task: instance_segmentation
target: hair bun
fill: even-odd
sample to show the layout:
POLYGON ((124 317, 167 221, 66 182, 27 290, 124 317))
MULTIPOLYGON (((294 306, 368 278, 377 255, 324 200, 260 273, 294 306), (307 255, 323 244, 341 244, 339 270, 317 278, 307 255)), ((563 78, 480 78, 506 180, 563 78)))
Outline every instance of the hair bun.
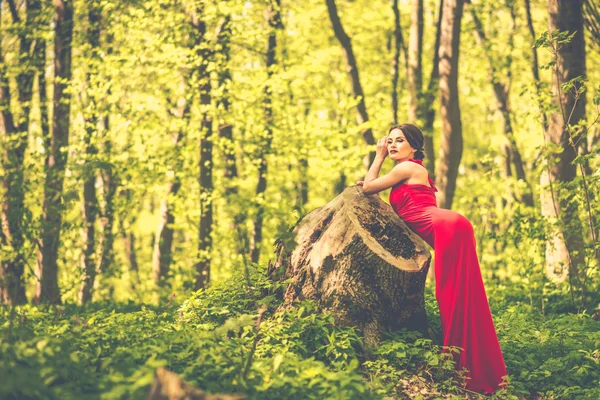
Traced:
POLYGON ((414 157, 415 159, 422 160, 425 158, 425 155, 422 149, 419 149, 415 152, 414 157))

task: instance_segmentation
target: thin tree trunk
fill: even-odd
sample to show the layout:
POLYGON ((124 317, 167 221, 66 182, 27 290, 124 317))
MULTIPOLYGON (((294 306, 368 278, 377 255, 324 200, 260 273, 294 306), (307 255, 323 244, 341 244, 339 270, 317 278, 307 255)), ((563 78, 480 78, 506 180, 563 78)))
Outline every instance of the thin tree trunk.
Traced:
MULTIPOLYGON (((346 61, 347 70, 351 80, 353 95, 358 101, 356 108, 357 112, 357 121, 359 125, 363 125, 369 121, 364 95, 360 80, 358 67, 352 46, 350 37, 345 32, 338 14, 335 0, 326 0, 329 15, 335 35, 342 47, 346 61)), ((375 140, 371 128, 362 129, 362 135, 364 140, 367 145, 375 145, 375 140)), ((374 159, 375 152, 370 152, 369 158, 370 162, 374 159)))
POLYGON ((274 68, 277 64, 276 54, 277 46, 277 30, 281 27, 280 4, 280 0, 270 0, 267 11, 267 15, 270 31, 268 37, 266 59, 267 79, 264 87, 263 100, 263 106, 265 125, 263 143, 259 157, 258 180, 256 191, 256 196, 258 203, 258 208, 254 223, 252 240, 251 245, 251 261, 257 263, 260 257, 260 248, 262 240, 262 233, 264 214, 264 208, 263 203, 267 185, 268 157, 271 151, 271 147, 273 136, 272 82, 274 72, 274 68))
POLYGON ((398 124, 398 87, 400 67, 399 61, 402 48, 404 50, 405 62, 408 66, 408 59, 401 28, 400 12, 398 4, 398 0, 393 0, 392 8, 394 15, 394 53, 392 67, 393 67, 392 86, 392 100, 393 122, 394 124, 398 124))
MULTIPOLYGON (((162 201, 161 208, 161 215, 154 245, 153 260, 153 275, 154 281, 157 286, 165 286, 172 259, 172 249, 174 232, 173 225, 175 221, 175 217, 171 203, 177 195, 181 186, 180 173, 182 166, 181 148, 185 139, 185 129, 187 129, 187 123, 175 134, 173 139, 174 143, 174 164, 172 168, 173 176, 167 185, 167 189, 165 197, 162 201)), ((189 119, 189 108, 188 103, 185 97, 185 82, 182 82, 180 86, 182 93, 177 103, 177 108, 174 112, 176 118, 186 121, 189 119)))
POLYGON ((199 170, 200 200, 200 209, 198 259, 195 266, 196 274, 195 289, 207 288, 210 280, 212 237, 213 210, 212 206, 213 186, 212 178, 213 152, 213 126, 212 113, 210 109, 212 98, 209 66, 208 63, 213 61, 212 51, 205 46, 207 25, 202 19, 204 11, 201 4, 192 17, 192 26, 195 31, 196 56, 201 62, 197 70, 197 80, 200 84, 200 104, 202 111, 201 129, 202 137, 199 146, 200 155, 199 170))
POLYGON ((136 237, 134 233, 130 231, 122 233, 122 238, 124 243, 125 251, 127 258, 129 262, 129 270, 135 273, 138 273, 139 267, 137 259, 136 244, 136 237))
MULTIPOLYGON (((29 128, 30 114, 32 102, 33 88, 33 84, 36 74, 35 67, 37 63, 36 57, 42 56, 34 51, 32 58, 31 53, 34 36, 31 31, 22 28, 18 30, 19 34, 19 61, 20 67, 16 78, 18 89, 18 98, 22 111, 18 123, 18 131, 25 135, 24 141, 29 128)), ((37 20, 41 17, 41 9, 42 5, 40 0, 30 0, 27 2, 26 19, 25 24, 30 30, 41 21, 37 20)), ((8 0, 13 22, 18 25, 23 23, 20 18, 14 0, 8 0)), ((39 48, 39 43, 35 43, 38 50, 39 48)), ((41 37, 36 39, 41 41, 41 37)))
POLYGON ((530 0, 525 0, 525 8, 528 28, 530 36, 530 43, 532 51, 532 73, 534 78, 536 89, 536 97, 538 104, 541 120, 542 118, 542 125, 545 132, 548 126, 547 117, 543 106, 543 102, 541 98, 541 80, 539 74, 539 67, 537 49, 534 45, 537 39, 534 27, 531 13, 530 0))
POLYGON ((423 17, 423 0, 413 0, 412 4, 411 23, 409 45, 408 89, 409 105, 408 119, 410 124, 417 124, 422 116, 422 108, 418 105, 421 100, 422 82, 422 64, 423 32, 424 28, 423 17))
MULTIPOLYGON (((309 188, 308 176, 309 164, 308 159, 309 155, 307 150, 302 141, 300 145, 305 149, 301 151, 299 157, 299 177, 296 186, 297 191, 296 198, 296 209, 299 211, 300 215, 304 215, 306 205, 308 202, 309 196, 308 192, 309 188)), ((305 103, 304 114, 304 132, 308 131, 307 130, 306 122, 310 113, 310 103, 305 103)))
MULTIPOLYGON (((114 203, 114 199, 117 191, 118 181, 112 166, 108 166, 101 170, 100 176, 102 180, 102 185, 104 196, 104 206, 100 221, 102 237, 100 248, 100 255, 98 260, 97 271, 101 274, 105 275, 113 261, 114 255, 113 244, 114 246, 114 236, 113 229, 115 220, 114 203)), ((104 143, 104 154, 109 160, 112 152, 112 142, 107 139, 104 143)), ((107 114, 103 119, 104 121, 104 132, 107 133, 109 129, 109 118, 107 114)))
POLYGON ((220 95, 216 100, 217 110, 223 113, 223 117, 218 120, 222 121, 219 127, 219 136, 222 147, 222 160, 225 167, 224 180, 225 187, 223 192, 228 204, 232 205, 230 209, 233 216, 233 223, 232 230, 236 232, 237 238, 236 242, 237 248, 237 253, 245 257, 250 251, 249 246, 248 231, 245 226, 246 214, 243 207, 239 202, 239 196, 238 171, 235 153, 235 144, 233 138, 233 125, 226 120, 230 118, 230 87, 232 79, 230 69, 230 48, 231 26, 231 19, 228 15, 223 21, 219 29, 217 36, 217 41, 220 45, 221 64, 219 68, 218 79, 218 85, 220 89, 220 95))
MULTIPOLYGON (((496 69, 497 62, 492 56, 492 49, 481 22, 474 7, 470 7, 469 10, 475 26, 473 33, 476 39, 482 47, 489 65, 489 72, 488 77, 496 98, 498 109, 503 117, 503 130, 509 145, 510 158, 514 164, 517 180, 522 180, 528 185, 528 191, 521 195, 520 200, 528 206, 533 207, 533 196, 531 187, 526 177, 524 165, 520 152, 518 148, 512 126, 512 122, 511 113, 509 105, 509 94, 512 75, 510 71, 512 60, 511 52, 513 47, 512 33, 509 33, 508 56, 505 64, 508 68, 508 72, 505 84, 501 81, 497 67, 496 69)), ((511 32, 514 32, 514 18, 515 20, 514 7, 511 10, 513 24, 511 32)), ((466 2, 471 4, 470 0, 466 2)))
POLYGON ((462 133, 462 126, 458 94, 458 77, 460 29, 463 7, 463 0, 446 0, 443 5, 440 44, 440 60, 439 64, 440 84, 440 113, 442 121, 441 147, 436 174, 436 182, 438 186, 438 207, 451 209, 454 196, 458 171, 462 155, 463 142, 462 133))
MULTIPOLYGON (((0 240, 2 248, 12 248, 12 254, 4 256, 0 268, 0 302, 7 304, 22 304, 27 301, 22 278, 25 260, 22 253, 23 241, 22 225, 23 205, 23 163, 25 147, 27 143, 26 138, 18 134, 13 115, 10 109, 11 95, 4 56, 0 46, 0 103, 2 119, 0 129, 2 133, 2 164, 3 176, 2 181, 3 189, 0 240)), ((2 19, 1 11, 4 7, 0 7, 0 23, 2 19)), ((3 27, 0 31, 0 36, 4 31, 3 27)))
POLYGON ((434 53, 429 82, 423 98, 424 116, 423 131, 425 138, 425 165, 431 177, 435 175, 435 155, 433 137, 433 126, 435 119, 435 114, 434 101, 439 89, 439 52, 441 32, 442 10, 443 10, 444 0, 440 0, 438 11, 438 17, 436 29, 436 37, 434 47, 434 53))
POLYGON ((56 304, 61 302, 58 284, 58 267, 57 262, 63 211, 62 196, 69 138, 70 101, 71 97, 68 89, 71 79, 71 48, 73 32, 73 4, 71 0, 55 0, 55 41, 54 45, 55 59, 55 73, 52 127, 50 150, 46 157, 43 211, 41 231, 41 238, 39 243, 37 273, 39 280, 36 285, 35 298, 37 303, 41 302, 56 304))
MULTIPOLYGON (((113 262, 114 256, 114 251, 113 249, 115 237, 113 230, 115 222, 115 209, 114 200, 117 192, 118 184, 118 180, 113 166, 111 161, 113 149, 113 144, 109 136, 110 128, 110 106, 105 103, 104 114, 102 117, 103 147, 103 156, 107 165, 100 171, 100 176, 102 183, 102 188, 104 199, 104 208, 100 210, 101 214, 100 222, 101 234, 100 248, 97 267, 97 272, 104 276, 113 262)), ((111 55, 113 51, 112 43, 114 37, 109 33, 106 37, 107 48, 106 54, 111 55)), ((111 88, 109 85, 105 101, 110 97, 111 92, 111 88)))
POLYGON ((43 72, 45 49, 44 39, 38 34, 35 27, 42 24, 42 3, 38 0, 30 0, 26 5, 26 21, 22 22, 14 0, 8 0, 8 7, 15 25, 26 24, 18 30, 19 42, 19 71, 16 77, 18 95, 21 111, 19 116, 16 120, 10 110, 10 92, 6 66, 2 54, 0 54, 1 69, 0 74, 0 104, 2 108, 2 120, 3 148, 2 163, 4 174, 2 181, 4 196, 1 202, 1 210, 0 221, 2 225, 1 246, 12 250, 10 254, 4 257, 0 265, 0 275, 5 284, 0 285, 0 301, 9 304, 21 304, 26 302, 23 275, 25 265, 23 216, 25 212, 24 197, 25 190, 23 166, 28 137, 30 114, 33 95, 33 83, 36 75, 43 72))
POLYGON ((600 12, 598 8, 598 3, 593 0, 585 0, 583 9, 584 13, 584 22, 588 32, 591 40, 595 44, 597 49, 600 49, 600 12))
MULTIPOLYGON (((217 41, 220 45, 221 64, 218 76, 218 84, 221 94, 216 101, 217 109, 223 112, 223 119, 230 118, 230 87, 231 83, 230 58, 231 17, 227 16, 222 23, 217 34, 217 41)), ((233 125, 229 123, 223 123, 219 128, 219 136, 223 145, 223 162, 225 166, 225 192, 226 196, 234 196, 238 194, 238 186, 235 181, 238 177, 238 173, 233 138, 233 125)))
POLYGON ((585 264, 584 242, 582 232, 582 227, 578 217, 577 202, 574 198, 575 192, 571 190, 559 190, 559 186, 553 183, 569 182, 576 178, 576 166, 572 164, 578 152, 569 144, 570 136, 576 137, 579 132, 575 132, 575 128, 567 128, 566 124, 574 127, 585 117, 586 95, 584 91, 577 100, 571 93, 562 91, 560 85, 577 77, 586 78, 586 58, 584 36, 582 8, 583 0, 548 0, 549 31, 557 30, 575 32, 572 42, 563 44, 558 48, 555 70, 553 74, 553 101, 560 111, 550 114, 546 136, 547 140, 559 146, 563 151, 551 159, 549 176, 551 184, 556 190, 558 201, 555 205, 560 219, 564 225, 564 235, 569 254, 570 262, 564 260, 569 267, 571 281, 577 281, 580 277, 581 269, 585 264), (572 130, 570 134, 568 129, 572 130))
POLYGON ((86 79, 88 91, 85 109, 89 109, 85 116, 84 139, 86 160, 85 161, 83 191, 82 214, 84 222, 82 233, 84 245, 82 257, 82 280, 79 295, 80 302, 84 304, 91 300, 96 274, 96 231, 95 226, 98 215, 98 202, 96 190, 96 171, 93 167, 93 162, 98 152, 93 138, 98 129, 98 122, 97 103, 92 85, 93 80, 97 77, 100 60, 100 46, 101 12, 96 3, 89 3, 87 41, 90 47, 89 59, 90 63, 86 79))
MULTIPOLYGON (((119 220, 119 230, 120 234, 127 259, 129 263, 129 271, 134 273, 137 277, 139 270, 139 265, 137 260, 136 243, 136 237, 132 230, 137 216, 142 207, 142 202, 140 202, 140 209, 122 216, 119 220)), ((131 201, 132 194, 131 189, 122 189, 119 193, 120 197, 125 198, 124 204, 127 209, 133 208, 131 201)))

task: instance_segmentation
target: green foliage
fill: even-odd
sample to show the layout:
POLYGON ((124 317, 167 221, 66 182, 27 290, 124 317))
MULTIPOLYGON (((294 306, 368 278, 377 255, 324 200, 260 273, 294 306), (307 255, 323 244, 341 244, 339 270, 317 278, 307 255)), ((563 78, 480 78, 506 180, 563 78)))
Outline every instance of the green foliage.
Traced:
POLYGON ((587 314, 573 315, 551 315, 546 317, 530 312, 528 306, 511 306, 497 318, 497 325, 511 327, 501 331, 500 339, 505 356, 507 367, 513 377, 511 383, 515 392, 524 395, 530 393, 539 393, 550 398, 598 398, 600 394, 600 337, 599 322, 592 319, 587 314))
MULTIPOLYGON (((102 398, 109 399, 142 398, 149 389, 156 368, 162 366, 174 371, 193 384, 209 392, 244 393, 251 399, 306 398, 380 398, 384 396, 439 398, 465 395, 459 388, 463 379, 456 371, 451 354, 460 350, 451 347, 444 352, 429 338, 423 338, 419 333, 404 330, 389 334, 376 348, 365 348, 360 332, 351 327, 338 327, 331 315, 320 311, 311 301, 284 308, 273 294, 278 286, 265 279, 264 270, 252 270, 250 283, 240 273, 229 283, 198 292, 178 306, 170 302, 160 307, 105 303, 84 309, 73 306, 42 309, 30 306, 17 307, 11 323, 10 310, 4 308, 0 321, 0 375, 8 377, 0 386, 0 397, 26 399, 49 398, 102 398), (268 304, 258 331, 256 327, 258 304, 268 304), (251 362, 250 355, 255 340, 257 345, 251 362)), ((489 291, 491 305, 503 300, 503 310, 495 313, 495 322, 511 379, 507 390, 496 393, 497 398, 519 398, 536 395, 557 399, 597 397, 600 378, 600 323, 585 315, 551 314, 545 317, 530 306, 520 287, 505 287, 489 291)), ((440 336, 434 295, 427 290, 427 308, 435 338, 440 336)))

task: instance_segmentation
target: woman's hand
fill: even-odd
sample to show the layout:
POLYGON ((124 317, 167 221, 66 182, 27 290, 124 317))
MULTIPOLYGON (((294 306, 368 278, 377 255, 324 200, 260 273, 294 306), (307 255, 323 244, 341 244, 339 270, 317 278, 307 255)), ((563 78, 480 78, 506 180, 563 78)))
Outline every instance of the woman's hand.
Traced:
POLYGON ((357 180, 356 185, 361 186, 362 186, 364 185, 364 181, 358 181, 357 180))
POLYGON ((387 142, 388 138, 386 135, 385 137, 381 139, 377 142, 376 153, 376 157, 380 157, 380 158, 384 159, 387 157, 388 153, 387 142))

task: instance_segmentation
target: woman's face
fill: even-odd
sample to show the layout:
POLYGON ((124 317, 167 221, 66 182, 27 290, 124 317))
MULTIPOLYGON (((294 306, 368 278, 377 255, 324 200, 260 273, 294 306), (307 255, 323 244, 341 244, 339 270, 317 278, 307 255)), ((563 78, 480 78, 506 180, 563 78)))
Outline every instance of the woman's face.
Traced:
POLYGON ((402 131, 398 128, 391 130, 388 136, 387 143, 388 152, 389 158, 397 162, 405 161, 409 159, 409 158, 413 158, 416 151, 416 149, 412 148, 408 141, 406 139, 402 131))

